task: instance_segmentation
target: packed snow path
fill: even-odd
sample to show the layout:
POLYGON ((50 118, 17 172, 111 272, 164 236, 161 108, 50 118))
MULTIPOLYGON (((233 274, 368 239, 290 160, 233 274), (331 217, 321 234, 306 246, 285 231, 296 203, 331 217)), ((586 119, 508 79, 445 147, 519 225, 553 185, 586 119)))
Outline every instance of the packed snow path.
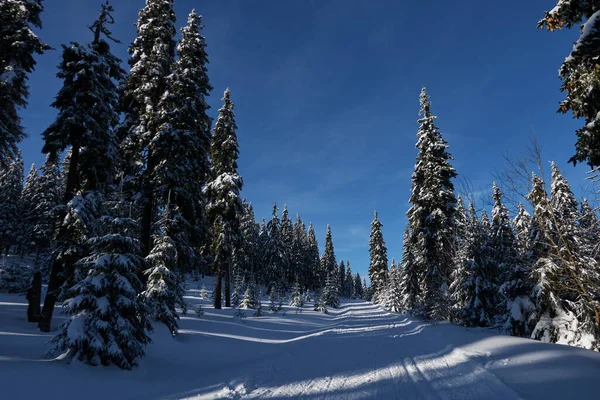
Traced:
MULTIPOLYGON (((109 367, 90 367, 74 361, 69 365, 63 360, 42 360, 45 344, 51 335, 39 333, 33 324, 25 322, 25 301, 22 296, 0 294, 0 398, 39 399, 185 399, 239 398, 366 399, 598 399, 597 381, 600 377, 600 354, 586 350, 497 335, 481 329, 468 329, 448 324, 433 325, 408 316, 389 313, 367 302, 348 300, 327 315, 314 312, 310 303, 298 315, 293 307, 287 307, 276 315, 265 310, 265 317, 254 318, 250 309, 245 319, 234 318, 232 310, 214 310, 204 304, 205 314, 198 317, 194 312, 182 317, 180 334, 172 339, 164 327, 158 325, 146 356, 135 370, 128 372, 109 367)), ((193 305, 199 303, 199 290, 189 290, 187 300, 193 305)))

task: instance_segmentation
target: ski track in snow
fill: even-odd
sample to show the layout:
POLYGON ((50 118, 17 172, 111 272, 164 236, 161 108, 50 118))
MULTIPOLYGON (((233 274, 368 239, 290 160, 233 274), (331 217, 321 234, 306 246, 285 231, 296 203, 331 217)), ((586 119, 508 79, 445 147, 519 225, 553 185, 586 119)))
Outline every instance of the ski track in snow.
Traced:
MULTIPOLYGON (((70 365, 64 360, 44 360, 45 343, 52 335, 39 333, 33 324, 25 322, 26 300, 21 296, 0 294, 0 398, 123 399, 306 399, 429 399, 441 400, 462 399, 597 399, 597 380, 600 375, 600 354, 592 351, 504 336, 481 329, 468 329, 446 323, 434 324, 409 316, 389 313, 380 307, 363 301, 347 300, 327 315, 313 311, 310 303, 297 315, 293 307, 284 307, 285 313, 265 313, 265 317, 253 318, 251 309, 246 311, 247 319, 234 318, 232 309, 215 310, 203 303, 204 315, 198 316, 191 312, 180 320, 180 334, 172 339, 164 326, 157 325, 146 356, 137 368, 130 372, 111 367, 89 367, 74 360, 70 365), (71 382, 75 389, 71 392, 65 389, 65 382, 71 382)), ((199 303, 199 290, 191 289, 186 297, 192 311, 199 303)), ((54 326, 62 319, 58 308, 54 326)), ((190 281, 190 286, 195 288, 198 284, 190 281)), ((213 287, 208 279, 204 285, 213 287)))

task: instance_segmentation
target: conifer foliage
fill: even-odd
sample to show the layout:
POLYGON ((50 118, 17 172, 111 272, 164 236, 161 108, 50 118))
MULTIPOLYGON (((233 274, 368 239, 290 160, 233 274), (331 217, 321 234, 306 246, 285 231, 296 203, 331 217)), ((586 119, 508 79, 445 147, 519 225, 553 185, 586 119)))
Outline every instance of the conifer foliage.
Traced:
POLYGON ((388 276, 387 277, 388 269, 387 248, 386 248, 381 229, 382 228, 382 224, 379 219, 377 212, 374 212, 374 219, 371 224, 371 228, 369 248, 370 257, 369 276, 371 282, 372 294, 372 301, 375 303, 379 303, 383 298, 383 293, 386 287, 388 276))

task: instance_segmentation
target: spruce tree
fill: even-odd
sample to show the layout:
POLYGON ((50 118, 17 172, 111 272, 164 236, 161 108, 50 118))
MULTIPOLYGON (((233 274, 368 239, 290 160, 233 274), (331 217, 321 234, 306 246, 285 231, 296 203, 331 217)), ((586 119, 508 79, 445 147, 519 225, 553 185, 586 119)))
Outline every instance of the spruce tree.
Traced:
POLYGON ((260 267, 260 262, 259 258, 260 254, 259 247, 259 225, 255 222, 255 218, 252 203, 247 203, 245 198, 242 202, 243 211, 240 220, 240 228, 242 236, 242 241, 237 253, 238 263, 238 267, 243 271, 255 275, 260 267))
MULTIPOLYGON (((135 272, 144 261, 140 254, 140 243, 133 235, 138 229, 137 222, 125 216, 124 204, 120 203, 107 214, 101 217, 97 236, 92 237, 89 242, 91 246, 90 255, 79 260, 76 267, 81 270, 82 280, 69 289, 64 304, 66 314, 72 316, 60 326, 57 334, 51 341, 52 347, 48 354, 55 355, 66 351, 68 356, 92 365, 105 365, 114 364, 123 369, 132 369, 144 355, 144 346, 151 341, 148 333, 152 328, 145 316, 147 312, 136 297, 143 288, 135 272)), ((79 195, 71 201, 76 201, 79 195)))
MULTIPOLYGON (((157 162, 153 153, 153 141, 157 139, 159 130, 163 125, 165 118, 165 104, 160 102, 169 88, 168 81, 175 55, 175 25, 174 0, 146 0, 146 4, 140 11, 136 26, 138 34, 128 50, 131 57, 129 61, 130 72, 121 89, 120 109, 124 114, 124 119, 119 128, 120 147, 122 158, 121 171, 124 177, 125 188, 131 198, 136 200, 136 209, 141 209, 141 239, 144 255, 148 254, 152 248, 152 225, 156 206, 154 202, 155 187, 152 179, 157 162)), ((190 106, 195 105, 202 100, 194 99, 190 106)), ((179 122, 184 125, 190 122, 187 119, 179 122)), ((205 121, 197 121, 200 126, 205 121)))
POLYGON ((10 246, 14 244, 17 238, 19 231, 19 203, 22 190, 23 174, 23 163, 20 151, 17 151, 16 157, 8 162, 8 167, 0 169, 0 252, 8 254, 10 246))
POLYGON ((338 270, 338 274, 339 294, 342 296, 346 296, 345 285, 346 269, 344 261, 343 260, 339 262, 338 270))
POLYGON ((316 289, 319 284, 319 276, 320 264, 319 249, 317 240, 313 224, 311 222, 308 229, 307 248, 307 263, 308 287, 312 289, 316 289))
POLYGON ((155 207, 162 209, 169 202, 173 221, 177 221, 178 233, 171 236, 177 251, 177 269, 183 272, 200 263, 195 247, 206 235, 206 228, 203 223, 204 211, 200 206, 205 204, 202 190, 209 173, 210 132, 211 120, 207 115, 208 106, 205 99, 212 89, 209 83, 206 69, 207 59, 205 38, 201 35, 202 26, 200 17, 193 11, 189 14, 187 25, 181 29, 182 36, 177 49, 178 57, 173 66, 171 74, 166 77, 166 85, 168 89, 160 99, 157 108, 161 120, 155 135, 149 143, 149 149, 154 159, 154 168, 151 175, 151 182, 155 207))
POLYGON ((348 261, 346 264, 346 270, 344 283, 344 287, 343 296, 350 298, 354 298, 355 297, 354 286, 355 282, 354 277, 352 273, 350 262, 348 261))
POLYGON ((594 167, 600 165, 600 128, 597 121, 600 110, 600 73, 597 67, 598 41, 600 37, 600 5, 597 1, 581 0, 558 0, 557 5, 549 12, 545 12, 544 18, 538 22, 538 28, 544 28, 549 31, 576 26, 585 21, 580 30, 580 37, 574 44, 572 51, 565 59, 559 71, 559 76, 562 81, 561 91, 566 92, 566 97, 560 104, 558 112, 563 113, 572 112, 574 117, 584 119, 584 126, 576 131, 577 138, 576 151, 569 161, 574 163, 585 162, 594 167))
POLYGON ((400 282, 400 267, 396 263, 396 262, 393 258, 391 265, 388 275, 388 279, 386 283, 383 305, 385 306, 385 308, 392 312, 399 313, 402 309, 402 296, 400 282))
MULTIPOLYGON (((113 22, 111 14, 114 9, 108 4, 104 4, 98 18, 90 28, 94 36, 93 42, 85 45, 73 42, 68 46, 63 45, 62 59, 57 76, 63 80, 63 84, 52 105, 59 110, 57 118, 43 133, 44 143, 43 152, 48 154, 55 161, 60 153, 69 147, 70 156, 63 201, 67 205, 79 191, 83 191, 83 197, 90 201, 97 201, 97 195, 87 196, 86 191, 103 191, 114 176, 116 162, 116 142, 112 128, 120 121, 116 108, 118 94, 116 82, 123 78, 124 72, 120 66, 120 60, 111 53, 109 43, 102 39, 102 35, 113 39, 107 25, 113 22)), ((64 224, 59 228, 57 238, 57 247, 54 253, 50 278, 39 327, 43 331, 49 331, 58 289, 65 279, 71 279, 72 267, 77 260, 85 255, 86 249, 85 243, 77 243, 73 235, 83 238, 93 233, 81 231, 81 227, 76 228, 77 232, 71 230, 75 225, 69 223, 67 217, 63 218, 64 214, 60 216, 64 224), (80 252, 73 252, 73 248, 79 248, 80 252)), ((70 212, 79 213, 75 208, 70 212)), ((92 205, 93 209, 100 205, 92 205)))
POLYGON ((409 199, 411 207, 407 213, 409 228, 409 236, 405 242, 405 251, 411 251, 414 259, 413 281, 417 275, 422 277, 422 296, 424 317, 435 319, 446 319, 449 313, 447 295, 452 263, 452 243, 454 227, 454 216, 456 201, 452 180, 457 174, 449 162, 453 159, 447 150, 448 146, 434 123, 436 117, 431 113, 429 97, 423 87, 420 97, 420 126, 417 134, 418 140, 416 146, 418 150, 417 160, 412 178, 411 195, 409 199))
POLYGON ((293 225, 291 220, 289 217, 289 213, 287 209, 287 205, 284 205, 281 220, 281 229, 280 234, 284 252, 286 255, 286 262, 283 268, 284 285, 288 287, 292 284, 295 272, 292 267, 292 256, 293 234, 293 225))
POLYGON ((400 288, 402 295, 402 302, 403 308, 415 314, 421 314, 421 283, 423 275, 419 264, 417 264, 410 241, 413 239, 410 233, 409 227, 407 223, 404 234, 403 243, 403 255, 401 263, 403 265, 402 272, 400 279, 400 288))
POLYGON ((375 210, 374 219, 371 223, 371 228, 369 248, 370 257, 369 276, 371 283, 373 294, 372 301, 377 304, 380 300, 380 296, 383 296, 387 281, 388 266, 387 251, 381 230, 382 225, 378 217, 378 214, 375 210))
POLYGON ((305 225, 302 221, 299 214, 297 214, 293 229, 291 251, 290 258, 291 270, 294 271, 295 281, 297 281, 301 287, 307 287, 309 284, 309 275, 307 262, 308 260, 308 239, 305 225))
POLYGON ((531 216, 522 203, 519 203, 518 207, 518 211, 512 223, 515 234, 516 248, 521 259, 524 259, 528 257, 530 242, 529 240, 531 224, 531 216))
POLYGON ((221 309, 221 289, 223 278, 225 282, 225 306, 230 308, 230 271, 232 267, 233 253, 239 248, 241 239, 240 220, 243 211, 240 193, 243 183, 241 176, 237 172, 238 145, 236 133, 237 127, 233 110, 234 106, 230 98, 230 90, 226 89, 223 99, 224 104, 219 111, 219 115, 214 130, 211 143, 211 159, 212 165, 211 180, 203 190, 209 202, 207 208, 207 215, 211 223, 213 238, 212 245, 213 263, 217 272, 215 304, 216 309, 221 309))
POLYGON ((146 258, 146 262, 150 267, 143 272, 147 277, 146 288, 140 295, 140 299, 144 302, 152 319, 165 324, 174 337, 178 332, 178 323, 179 317, 176 311, 176 306, 180 306, 185 310, 183 297, 185 293, 183 285, 176 273, 178 258, 177 243, 173 238, 179 230, 178 226, 171 213, 169 203, 157 224, 160 228, 159 233, 155 236, 153 249, 146 258))
POLYGON ((319 277, 321 280, 321 287, 325 286, 325 281, 329 278, 330 282, 331 281, 336 279, 337 264, 335 256, 330 225, 327 225, 324 253, 321 255, 319 267, 319 277))
POLYGON ((40 15, 43 10, 42 0, 0 0, 0 168, 6 168, 17 155, 17 144, 26 136, 21 125, 21 120, 18 114, 18 109, 26 106, 29 93, 29 88, 27 84, 28 75, 34 70, 36 63, 33 54, 40 54, 51 48, 44 44, 33 31, 32 27, 42 28, 40 15))
POLYGON ((268 289, 269 294, 273 287, 278 284, 284 279, 285 267, 288 263, 283 240, 281 236, 281 223, 278 216, 276 203, 273 207, 272 217, 266 226, 268 234, 265 244, 264 253, 264 266, 266 270, 266 282, 268 289))

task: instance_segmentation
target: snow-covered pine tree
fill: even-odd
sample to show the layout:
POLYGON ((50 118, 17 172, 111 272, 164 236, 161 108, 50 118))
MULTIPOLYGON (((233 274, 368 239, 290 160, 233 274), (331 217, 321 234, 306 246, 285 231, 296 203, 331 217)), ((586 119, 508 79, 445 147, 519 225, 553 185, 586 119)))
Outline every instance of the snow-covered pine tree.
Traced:
POLYGON ((326 278, 324 287, 321 296, 320 302, 325 305, 336 309, 339 305, 339 301, 338 286, 336 276, 336 271, 332 271, 326 278))
POLYGON ((516 247, 519 257, 523 260, 529 257, 530 244, 529 237, 530 239, 531 216, 522 203, 519 203, 517 213, 512 223, 515 234, 516 247))
POLYGON ((260 261, 259 257, 260 253, 259 248, 259 225, 256 223, 252 203, 247 203, 245 198, 242 202, 243 211, 240 218, 240 228, 242 236, 242 241, 237 253, 238 257, 238 266, 242 271, 255 276, 260 266, 260 261))
POLYGON ((370 300, 369 291, 369 289, 366 282, 366 278, 363 278, 362 287, 362 299, 368 301, 370 300))
POLYGON ((536 309, 535 319, 537 323, 531 336, 539 340, 564 343, 596 349, 600 349, 600 317, 597 303, 592 299, 592 294, 600 285, 600 279, 597 262, 587 249, 588 245, 577 222, 579 215, 577 202, 566 180, 560 172, 556 164, 552 163, 552 181, 549 202, 539 184, 534 179, 534 187, 529 197, 535 206, 534 214, 547 242, 547 256, 539 258, 535 263, 533 272, 534 288, 533 292, 536 309))
MULTIPOLYGON (((118 203, 110 213, 100 218, 98 235, 89 239, 91 248, 90 255, 78 261, 77 266, 84 278, 67 291, 68 298, 64 301, 65 313, 71 317, 59 327, 57 335, 52 339, 49 354, 54 355, 67 351, 69 357, 78 359, 92 365, 105 365, 114 364, 123 369, 132 369, 144 355, 144 346, 151 341, 148 333, 152 328, 145 316, 146 311, 137 299, 138 294, 143 288, 135 272, 144 261, 140 254, 140 243, 134 236, 138 228, 137 222, 125 216, 124 204, 118 203)), ((76 196, 70 203, 74 202, 81 196, 76 196)))
POLYGON ((381 230, 382 224, 379 219, 377 211, 375 211, 373 220, 371 223, 371 229, 369 246, 370 260, 369 273, 372 289, 372 301, 376 304, 380 302, 380 296, 383 296, 387 281, 388 266, 387 251, 381 230))
POLYGON ((421 304, 421 283, 423 275, 423 271, 420 269, 420 265, 416 262, 412 246, 409 241, 413 239, 412 235, 410 235, 409 224, 407 224, 404 234, 403 241, 402 272, 400 279, 400 290, 402 294, 402 305, 404 309, 414 314, 418 315, 422 315, 421 304))
MULTIPOLYGON (((94 40, 88 45, 72 42, 69 46, 63 45, 63 53, 57 76, 63 80, 63 84, 52 105, 59 110, 56 120, 43 132, 44 143, 43 152, 48 154, 53 160, 57 159, 59 153, 70 148, 70 157, 63 202, 68 204, 79 190, 88 191, 103 190, 108 182, 113 179, 115 171, 116 145, 113 128, 120 121, 116 108, 118 93, 116 82, 123 78, 124 72, 120 65, 120 60, 111 53, 109 44, 101 38, 101 34, 113 39, 106 25, 113 22, 111 14, 113 8, 108 4, 103 4, 100 15, 90 28, 94 35, 94 40)), ((54 253, 47 293, 39 326, 41 331, 49 331, 56 298, 56 291, 65 278, 69 279, 73 264, 86 253, 84 243, 76 243, 74 238, 69 236, 73 231, 69 229, 68 215, 62 219, 57 236, 57 246, 54 253), (70 251, 77 246, 84 253, 74 253, 70 251)))
POLYGON ((239 305, 239 309, 253 309, 257 308, 260 302, 260 298, 257 291, 256 278, 252 275, 250 275, 241 303, 239 305))
POLYGON ((164 121, 164 111, 160 103, 168 87, 167 80, 174 62, 175 52, 175 25, 174 0, 146 0, 145 6, 140 10, 138 20, 136 24, 137 34, 128 51, 131 57, 129 61, 130 72, 121 89, 120 109, 124 114, 124 119, 119 128, 120 149, 122 158, 120 167, 128 197, 136 200, 135 209, 141 211, 141 239, 144 255, 148 255, 152 247, 152 225, 154 221, 155 206, 153 197, 155 190, 152 178, 156 164, 150 143, 158 137, 158 131, 164 121))
POLYGON ((264 267, 266 270, 266 283, 268 288, 268 292, 271 293, 273 287, 284 279, 285 269, 288 262, 283 240, 281 236, 281 224, 277 212, 277 207, 274 203, 271 221, 267 223, 266 227, 268 235, 264 244, 264 267))
POLYGON ((319 283, 320 258, 319 254, 320 254, 317 240, 313 224, 310 222, 308 230, 307 247, 306 252, 307 250, 307 266, 308 282, 307 284, 308 288, 315 289, 318 287, 319 283))
POLYGON ((435 319, 448 319, 449 313, 448 288, 452 266, 452 244, 454 228, 454 214, 456 206, 456 200, 452 181, 457 175, 450 163, 452 158, 447 150, 448 146, 434 123, 436 117, 431 113, 429 97, 424 87, 420 95, 420 126, 417 133, 418 140, 416 146, 418 150, 417 160, 412 178, 411 195, 409 199, 411 207, 407 213, 409 228, 409 236, 405 242, 406 246, 413 254, 415 266, 413 275, 421 276, 422 297, 425 317, 435 319))
POLYGON ((254 314, 255 317, 258 317, 263 316, 262 301, 262 290, 259 290, 258 292, 257 299, 256 310, 254 314))
POLYGON ((39 176, 38 170, 33 163, 28 173, 20 196, 19 209, 19 215, 23 216, 18 231, 18 243, 21 254, 31 251, 33 246, 31 237, 32 233, 32 227, 35 222, 34 205, 33 200, 34 192, 39 176))
POLYGON ((355 298, 354 286, 355 282, 354 276, 353 276, 350 263, 351 262, 347 261, 346 268, 346 273, 344 283, 345 281, 343 296, 350 298, 355 298))
POLYGON ((526 234, 529 229, 530 219, 522 205, 516 218, 516 223, 522 231, 515 234, 510 223, 508 211, 502 203, 502 193, 494 182, 493 191, 493 198, 495 202, 492 211, 490 251, 491 249, 491 261, 488 273, 492 284, 498 286, 497 311, 506 333, 522 336, 529 333, 527 322, 532 311, 532 304, 527 296, 531 292, 530 269, 523 256, 527 245, 526 234))
POLYGON ((298 213, 296 216, 296 220, 293 227, 292 248, 290 256, 290 261, 295 278, 301 287, 308 287, 309 283, 309 275, 307 265, 307 253, 308 241, 306 228, 298 213))
POLYGON ((143 272, 147 277, 145 290, 140 295, 141 301, 146 305, 149 315, 153 320, 165 324, 174 337, 178 332, 178 323, 179 317, 175 307, 180 306, 185 310, 185 305, 183 297, 185 293, 184 287, 176 272, 178 255, 177 248, 177 242, 171 238, 177 235, 178 227, 170 210, 170 204, 167 204, 157 224, 158 228, 154 241, 154 245, 150 253, 145 260, 150 267, 143 272))
POLYGON ((597 122, 600 105, 599 95, 600 91, 600 73, 597 67, 598 41, 600 37, 600 5, 597 1, 581 0, 558 0, 556 6, 549 12, 545 12, 544 18, 538 22, 538 28, 543 28, 552 31, 566 27, 578 26, 581 22, 585 20, 584 24, 580 26, 580 37, 574 44, 572 51, 565 59, 559 71, 559 76, 562 81, 561 91, 566 92, 566 98, 560 104, 558 112, 563 113, 572 112, 575 118, 581 118, 585 120, 584 126, 576 131, 577 138, 576 151, 569 161, 575 163, 586 161, 592 167, 600 165, 600 128, 597 122))
POLYGON ((345 284, 346 270, 344 261, 343 260, 339 262, 338 271, 338 279, 337 277, 338 283, 338 292, 340 296, 345 296, 345 284))
POLYGON ((208 200, 207 215, 211 223, 213 238, 212 245, 213 263, 217 272, 215 308, 221 309, 221 285, 224 278, 225 284, 225 306, 230 308, 230 270, 232 266, 232 253, 239 248, 241 240, 240 217, 243 211, 240 193, 243 183, 242 178, 237 171, 237 162, 239 151, 236 133, 237 127, 233 110, 234 106, 230 98, 230 90, 226 88, 223 99, 224 103, 220 110, 211 143, 211 159, 212 165, 211 180, 206 186, 204 190, 205 195, 208 200))
POLYGON ((292 287, 291 291, 290 302, 289 304, 294 307, 301 308, 304 304, 304 300, 305 296, 302 292, 302 288, 297 278, 296 280, 292 287))
POLYGON ((19 230, 19 203, 23 185, 23 163, 20 151, 17 151, 14 159, 6 161, 9 167, 0 169, 0 252, 8 253, 10 246, 15 243, 19 230))
POLYGON ((269 293, 269 311, 273 312, 277 312, 282 310, 284 295, 283 285, 281 281, 277 281, 274 285, 271 286, 269 293))
POLYGON ((399 313, 402 309, 402 294, 400 290, 400 269, 393 258, 388 274, 388 278, 386 282, 385 290, 382 303, 386 309, 392 312, 399 313))
POLYGON ((245 278, 243 273, 239 267, 235 267, 233 273, 233 279, 234 285, 231 298, 231 306, 236 308, 239 306, 242 299, 242 295, 244 290, 245 282, 245 278))
POLYGON ((284 204, 281 220, 281 229, 280 234, 284 252, 286 255, 286 262, 283 268, 283 282, 285 287, 289 287, 293 282, 296 271, 293 270, 292 265, 293 228, 293 223, 289 217, 289 213, 287 209, 287 205, 284 204))
POLYGON ((33 31, 32 26, 42 28, 40 14, 43 10, 42 0, 0 0, 0 168, 6 168, 17 155, 18 150, 17 145, 25 136, 17 110, 26 106, 29 93, 29 88, 27 84, 28 75, 33 71, 36 64, 33 54, 41 54, 51 47, 44 44, 33 31))
POLYGON ((171 236, 177 251, 177 263, 176 268, 180 271, 190 271, 194 265, 200 264, 199 256, 196 250, 197 245, 207 234, 207 227, 201 223, 204 219, 204 210, 199 207, 205 204, 202 189, 209 175, 209 163, 211 119, 207 115, 208 106, 205 99, 212 89, 208 80, 206 64, 208 64, 205 39, 201 34, 202 27, 201 18, 193 9, 188 18, 187 25, 181 29, 182 36, 177 49, 178 58, 173 65, 171 74, 166 77, 167 91, 163 94, 157 106, 160 123, 149 143, 149 151, 154 157, 154 168, 150 176, 153 189, 154 206, 161 210, 169 201, 170 205, 171 218, 176 221, 177 229, 171 236))
POLYGON ((359 299, 363 299, 363 293, 362 280, 359 273, 357 272, 354 279, 354 288, 353 290, 354 298, 359 299))
POLYGON ((319 266, 319 276, 322 288, 325 284, 325 282, 328 277, 332 280, 337 280, 335 272, 337 271, 337 264, 335 256, 330 225, 327 225, 325 241, 325 245, 324 252, 321 256, 319 266))

